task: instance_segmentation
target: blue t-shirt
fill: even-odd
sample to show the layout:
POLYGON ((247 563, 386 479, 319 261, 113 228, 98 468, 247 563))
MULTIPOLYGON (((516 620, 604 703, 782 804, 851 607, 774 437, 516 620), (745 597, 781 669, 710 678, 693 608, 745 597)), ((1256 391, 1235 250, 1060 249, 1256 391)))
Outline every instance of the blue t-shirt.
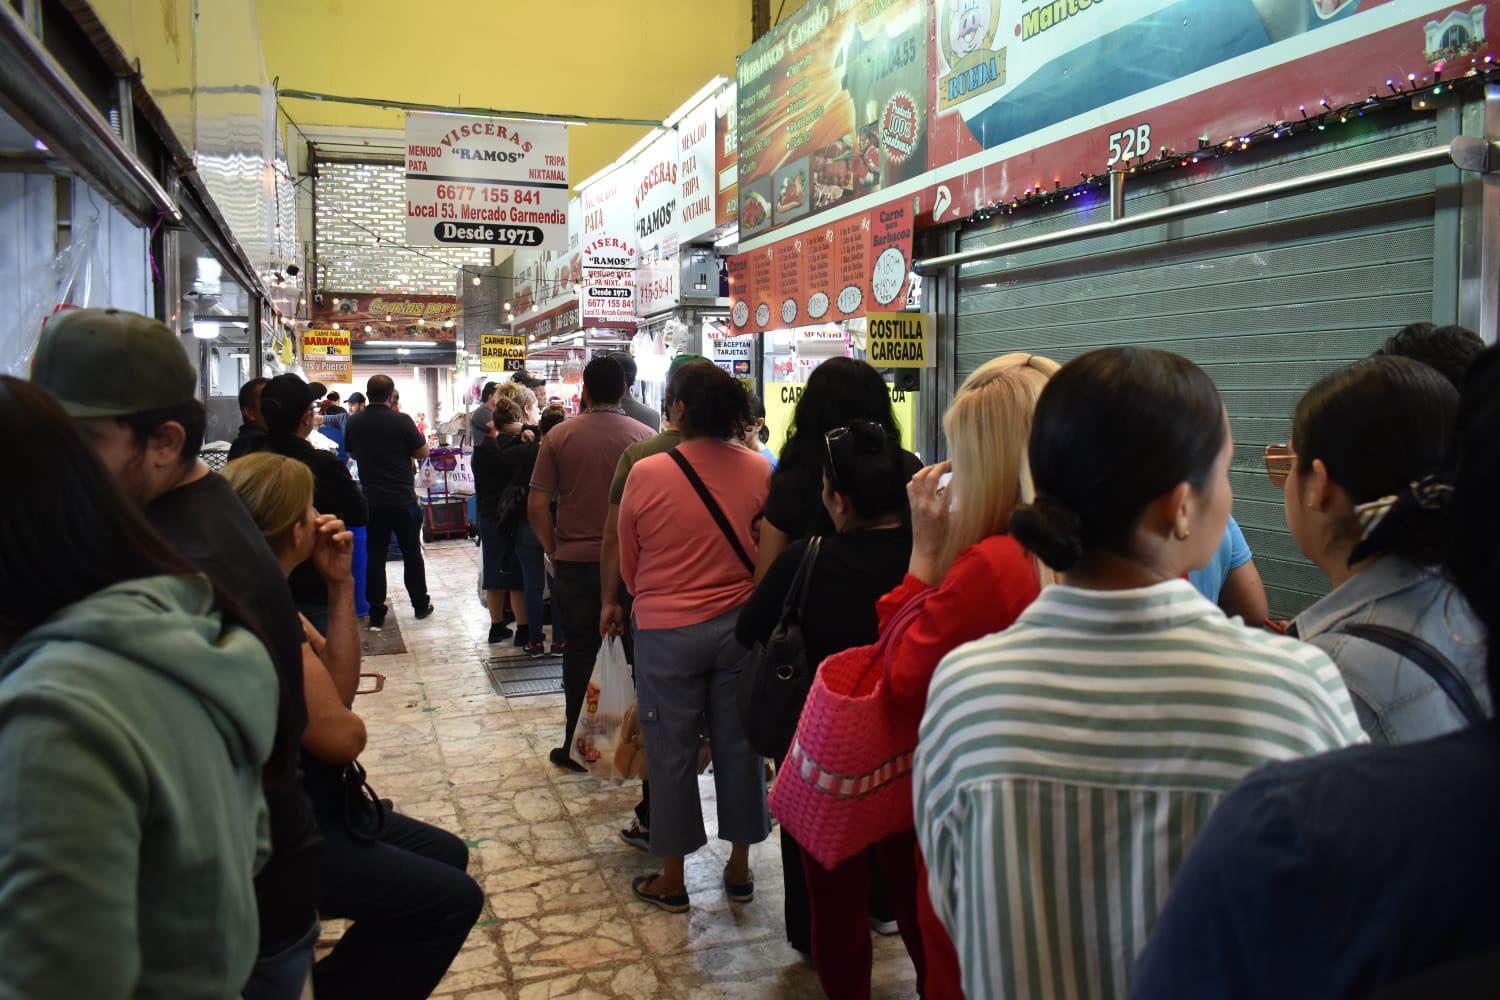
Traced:
POLYGON ((1131 996, 1135 999, 1260 997, 1291 998, 1366 997, 1384 984, 1398 983, 1435 966, 1496 950, 1500 937, 1500 867, 1494 860, 1500 838, 1500 723, 1492 721, 1434 740, 1408 745, 1359 747, 1258 769, 1235 788, 1212 814, 1171 887, 1165 907, 1136 966, 1131 996))
POLYGON ((1207 599, 1217 605, 1223 585, 1232 571, 1250 561, 1252 554, 1239 526, 1231 515, 1228 520, 1222 542, 1211 560, 1205 567, 1189 572, 1189 582, 1207 599))

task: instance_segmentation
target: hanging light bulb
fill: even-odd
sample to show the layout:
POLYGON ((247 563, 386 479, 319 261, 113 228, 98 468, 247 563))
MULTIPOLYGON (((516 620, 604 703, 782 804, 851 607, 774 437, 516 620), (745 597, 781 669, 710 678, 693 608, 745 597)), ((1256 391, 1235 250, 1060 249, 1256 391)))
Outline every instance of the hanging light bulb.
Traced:
POLYGON ((481 279, 479 275, 474 275, 471 281, 472 285, 477 287, 481 285, 481 279))
POLYGON ((507 301, 503 303, 503 308, 507 311, 511 310, 511 303, 507 301))
POLYGON ((364 332, 368 334, 374 331, 372 325, 364 325, 364 332))
POLYGON ((337 330, 341 328, 339 322, 336 321, 331 324, 333 329, 337 330))

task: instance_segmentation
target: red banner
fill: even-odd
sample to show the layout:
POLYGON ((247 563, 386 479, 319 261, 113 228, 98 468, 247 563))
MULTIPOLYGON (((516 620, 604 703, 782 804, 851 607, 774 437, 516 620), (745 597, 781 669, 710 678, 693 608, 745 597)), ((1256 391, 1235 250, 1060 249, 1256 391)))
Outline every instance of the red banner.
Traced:
POLYGON ((355 344, 373 340, 408 341, 433 341, 440 345, 455 345, 457 341, 457 319, 461 312, 460 300, 451 296, 409 295, 379 295, 323 291, 323 304, 315 304, 311 324, 317 328, 350 330, 355 344))
POLYGON ((731 322, 735 335, 862 317, 871 309, 899 308, 908 284, 912 247, 913 221, 909 205, 899 200, 806 234, 795 236, 729 259, 731 322))

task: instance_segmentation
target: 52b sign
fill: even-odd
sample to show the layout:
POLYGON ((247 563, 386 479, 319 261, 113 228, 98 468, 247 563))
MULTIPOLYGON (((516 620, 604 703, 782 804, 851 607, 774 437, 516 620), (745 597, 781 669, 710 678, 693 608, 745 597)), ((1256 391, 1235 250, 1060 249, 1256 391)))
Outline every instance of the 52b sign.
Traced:
POLYGON ((1113 166, 1121 162, 1147 155, 1152 150, 1152 130, 1150 124, 1143 123, 1137 126, 1113 133, 1109 137, 1109 151, 1108 166, 1113 166))

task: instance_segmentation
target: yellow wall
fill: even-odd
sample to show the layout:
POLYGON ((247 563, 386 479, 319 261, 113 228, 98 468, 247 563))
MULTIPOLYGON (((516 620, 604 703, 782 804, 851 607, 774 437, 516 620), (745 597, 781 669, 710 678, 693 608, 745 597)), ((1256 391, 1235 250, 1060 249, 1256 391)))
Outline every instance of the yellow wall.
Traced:
MULTIPOLYGON (((717 73, 733 77, 735 57, 750 44, 752 0, 429 0, 255 0, 267 70, 284 87, 344 95, 555 113, 663 119, 717 73)), ((616 158, 644 133, 644 128, 595 125, 570 129, 571 178, 575 184, 616 158)), ((400 128, 400 113, 348 105, 289 101, 286 107, 300 124, 400 128)))

